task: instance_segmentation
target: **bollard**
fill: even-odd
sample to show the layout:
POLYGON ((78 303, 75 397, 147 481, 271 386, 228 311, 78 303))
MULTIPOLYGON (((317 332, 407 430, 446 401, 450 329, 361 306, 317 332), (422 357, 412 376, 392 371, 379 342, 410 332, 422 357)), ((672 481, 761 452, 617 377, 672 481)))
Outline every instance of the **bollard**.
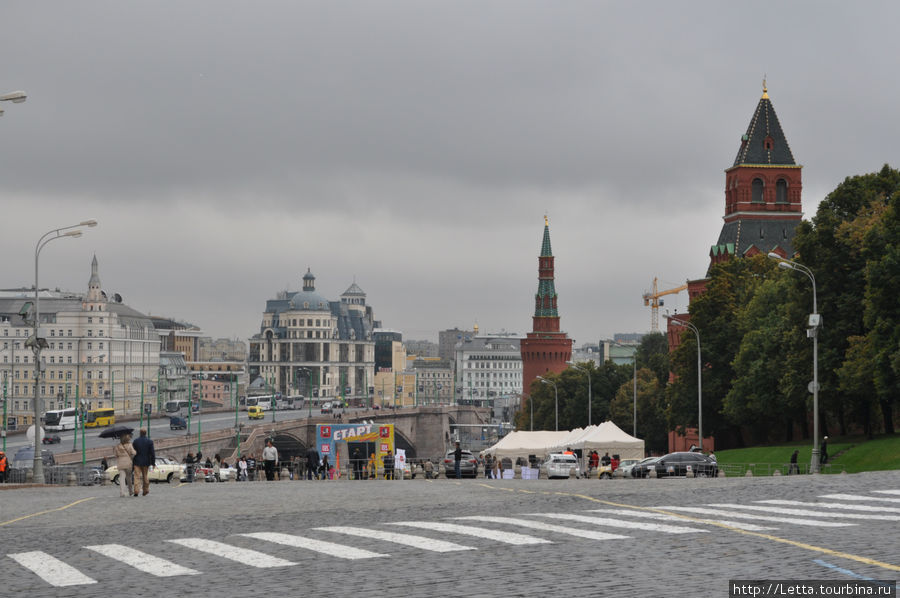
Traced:
POLYGON ((689 478, 694 478, 695 476, 693 469, 687 469, 686 472, 686 477, 689 478))
POLYGON ((658 476, 655 467, 650 469, 649 468, 648 477, 651 478, 657 478, 658 476))
POLYGON ((721 478, 725 478, 726 476, 725 472, 723 469, 719 469, 718 472, 717 477, 721 478))
POLYGON ((775 469, 773 472, 773 477, 782 475, 780 470, 779 469, 775 469))
POLYGON ((287 468, 282 468, 280 474, 280 480, 283 481, 290 481, 290 473, 287 468))
POLYGON ((67 473, 67 485, 70 486, 76 486, 77 484, 77 477, 75 473, 71 471, 67 473))
POLYGON ((753 477, 753 473, 751 469, 750 471, 749 468, 746 472, 744 477, 753 477))

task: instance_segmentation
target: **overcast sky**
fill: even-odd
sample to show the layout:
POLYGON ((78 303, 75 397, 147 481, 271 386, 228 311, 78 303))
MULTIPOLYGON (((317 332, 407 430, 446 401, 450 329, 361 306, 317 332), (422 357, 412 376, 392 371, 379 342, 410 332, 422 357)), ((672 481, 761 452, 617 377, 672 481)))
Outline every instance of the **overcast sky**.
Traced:
MULTIPOLYGON (((103 287, 140 311, 190 321, 210 335, 246 338, 258 331, 265 301, 281 290, 299 290, 307 266, 316 275, 317 291, 334 301, 356 279, 384 326, 402 331, 405 339, 437 339, 437 330, 478 324, 482 331, 530 332, 544 213, 549 217, 562 328, 580 345, 621 332, 648 332, 652 315, 640 298, 656 276, 664 289, 704 276, 724 211, 724 169, 731 166, 767 78, 769 93, 797 161, 803 165, 803 206, 806 218, 843 177, 900 165, 900 34, 900 2, 539 2, 228 2, 84 2, 4 1, 0 23, 0 93, 24 89, 28 102, 0 105, 6 111, 0 122, 0 289, 33 285, 33 245, 45 231, 93 217, 101 223, 80 238, 55 241, 41 252, 40 285, 85 292, 96 252, 103 287)), ((688 300, 685 293, 666 298, 667 309, 685 311, 688 300)))

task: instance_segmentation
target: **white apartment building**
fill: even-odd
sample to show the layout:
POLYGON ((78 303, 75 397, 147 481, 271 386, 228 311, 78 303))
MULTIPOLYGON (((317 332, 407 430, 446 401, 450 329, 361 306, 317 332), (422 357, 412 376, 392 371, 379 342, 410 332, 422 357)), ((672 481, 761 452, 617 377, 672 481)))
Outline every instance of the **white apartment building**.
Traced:
MULTIPOLYGON (((42 373, 39 389, 44 411, 74 405, 77 398, 86 400, 91 408, 113 407, 118 414, 139 411, 142 392, 146 401, 156 398, 159 363, 160 339, 149 319, 121 302, 117 293, 111 300, 100 287, 96 255, 92 262, 87 295, 40 289, 40 330, 48 345, 41 353, 42 373)), ((34 300, 34 289, 0 290, 0 391, 5 401, 8 428, 33 424, 33 406, 35 383, 34 352, 24 344, 34 331, 22 315, 28 303, 34 300)))
POLYGON ((522 387, 522 362, 520 348, 521 337, 503 336, 478 336, 465 338, 456 344, 456 391, 457 401, 461 403, 476 403, 510 396, 519 392, 522 387))

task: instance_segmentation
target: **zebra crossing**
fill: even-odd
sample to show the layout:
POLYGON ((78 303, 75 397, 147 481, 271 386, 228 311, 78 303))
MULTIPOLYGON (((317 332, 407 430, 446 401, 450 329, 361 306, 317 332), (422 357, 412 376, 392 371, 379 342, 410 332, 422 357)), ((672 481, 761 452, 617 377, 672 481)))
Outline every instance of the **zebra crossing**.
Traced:
MULTIPOLYGON (((757 500, 750 504, 722 503, 682 506, 663 505, 646 507, 586 509, 580 512, 538 513, 499 516, 477 515, 449 517, 441 521, 396 521, 368 526, 330 526, 313 528, 306 533, 336 539, 343 537, 363 538, 366 543, 379 543, 381 551, 370 550, 349 544, 289 533, 260 531, 236 534, 220 541, 202 538, 176 538, 165 540, 169 548, 157 548, 171 558, 194 565, 197 559, 186 561, 180 551, 190 551, 257 569, 284 568, 298 565, 310 554, 348 560, 376 559, 391 557, 389 545, 393 544, 424 552, 443 553, 484 549, 484 545, 527 546, 548 545, 576 538, 588 541, 627 541, 651 534, 703 534, 723 526, 752 531, 783 529, 787 526, 841 527, 900 520, 899 490, 881 490, 866 494, 828 494, 809 502, 777 499, 757 500)), ((84 571, 45 551, 9 552, 7 557, 38 578, 55 587, 90 585, 100 583, 93 576, 106 569, 104 563, 92 564, 92 571, 84 571)), ((160 578, 203 575, 203 571, 185 566, 155 554, 117 543, 87 545, 83 547, 99 556, 126 566, 137 572, 160 578)))

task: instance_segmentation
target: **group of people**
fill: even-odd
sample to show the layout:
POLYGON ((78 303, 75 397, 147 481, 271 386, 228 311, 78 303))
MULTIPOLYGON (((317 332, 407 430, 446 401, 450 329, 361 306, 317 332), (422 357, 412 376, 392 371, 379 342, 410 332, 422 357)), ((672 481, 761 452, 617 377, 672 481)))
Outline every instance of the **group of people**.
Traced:
POLYGON ((118 478, 120 490, 120 497, 131 496, 135 497, 139 495, 146 496, 149 492, 149 468, 154 465, 156 460, 154 443, 147 435, 146 429, 140 429, 138 438, 133 441, 131 434, 123 434, 115 448, 114 453, 119 474, 118 478))

